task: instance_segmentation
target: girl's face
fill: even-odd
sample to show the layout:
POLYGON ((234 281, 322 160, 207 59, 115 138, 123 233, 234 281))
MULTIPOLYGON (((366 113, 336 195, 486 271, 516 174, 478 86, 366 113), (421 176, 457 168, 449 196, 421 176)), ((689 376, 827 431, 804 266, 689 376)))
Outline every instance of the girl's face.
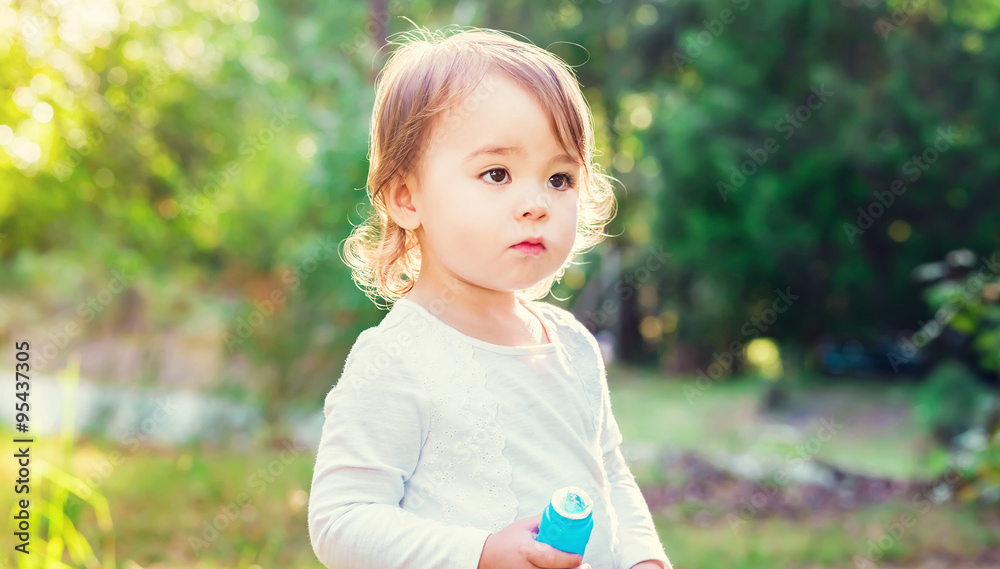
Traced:
POLYGON ((561 146, 549 123, 549 116, 531 95, 505 76, 489 74, 467 100, 443 115, 427 143, 419 174, 405 180, 410 191, 409 228, 415 230, 421 246, 422 262, 419 279, 439 284, 457 278, 473 286, 499 291, 525 290, 556 273, 569 257, 576 236, 581 166, 561 146), (514 247, 525 241, 541 240, 542 247, 514 247))

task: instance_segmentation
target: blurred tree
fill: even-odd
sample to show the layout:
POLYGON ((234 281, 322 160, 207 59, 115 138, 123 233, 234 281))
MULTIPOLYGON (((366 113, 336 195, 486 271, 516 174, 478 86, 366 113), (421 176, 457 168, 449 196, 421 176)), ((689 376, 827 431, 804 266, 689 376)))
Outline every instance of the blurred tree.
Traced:
MULTIPOLYGON (((895 2, 873 8, 788 0, 759 5, 746 1, 681 2, 635 6, 617 50, 604 55, 616 59, 603 78, 618 89, 614 163, 626 185, 653 203, 652 240, 673 254, 670 269, 659 275, 665 303, 682 307, 677 341, 693 343, 705 352, 762 334, 790 343, 809 343, 828 333, 864 337, 880 331, 912 328, 921 310, 919 291, 908 279, 913 266, 962 245, 991 254, 1000 242, 1000 225, 993 223, 1000 201, 990 182, 1000 162, 1000 117, 991 110, 999 92, 991 71, 1000 61, 996 10, 991 4, 929 1, 915 5, 895 2), (745 326, 788 289, 801 297, 770 326, 745 326)), ((644 215, 626 218, 637 245, 646 237, 644 215)), ((584 21, 616 22, 584 13, 584 21)), ((604 28, 609 41, 617 35, 612 23, 604 28)))

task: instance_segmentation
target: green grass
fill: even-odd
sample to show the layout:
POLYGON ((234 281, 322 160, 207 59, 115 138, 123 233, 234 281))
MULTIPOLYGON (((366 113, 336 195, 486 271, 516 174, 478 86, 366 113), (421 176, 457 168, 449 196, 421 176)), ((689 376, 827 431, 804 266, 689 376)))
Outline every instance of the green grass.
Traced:
POLYGON ((983 512, 970 507, 950 504, 938 504, 924 512, 906 502, 894 502, 865 508, 849 514, 815 515, 799 520, 776 518, 755 519, 741 525, 728 523, 725 512, 715 512, 701 506, 678 506, 666 514, 654 516, 659 535, 675 567, 721 568, 798 567, 854 567, 855 556, 867 557, 871 554, 881 554, 881 558, 873 559, 874 565, 883 566, 890 562, 902 567, 919 567, 924 557, 931 555, 956 556, 960 558, 974 558, 977 552, 1000 547, 996 524, 991 528, 983 523, 983 512), (895 538, 885 528, 900 521, 907 511, 915 516, 914 522, 895 538), (885 548, 869 549, 880 542, 885 548))
POLYGON ((694 379, 663 378, 650 371, 611 367, 608 372, 613 411, 626 441, 647 441, 678 449, 706 454, 769 453, 784 456, 819 433, 822 418, 831 418, 844 428, 820 446, 813 456, 853 472, 896 478, 926 477, 935 474, 928 466, 930 453, 935 452, 914 426, 911 416, 915 387, 845 382, 830 385, 814 382, 801 382, 790 386, 790 410, 772 415, 762 414, 757 410, 767 383, 759 380, 749 379, 717 383, 689 398, 684 386, 696 387, 694 379))
MULTIPOLYGON (((62 468, 83 479, 94 479, 97 491, 108 499, 114 526, 117 567, 130 567, 133 562, 143 567, 216 569, 227 568, 249 569, 253 566, 322 569, 312 552, 307 532, 306 503, 315 458, 311 451, 300 451, 297 456, 277 450, 258 450, 247 453, 193 448, 117 447, 107 441, 89 442, 77 441, 69 463, 62 468), (231 508, 243 493, 250 499, 240 508, 231 508), (265 478, 257 471, 262 468, 269 472, 265 478)), ((65 510, 96 551, 101 539, 93 509, 72 495, 65 510)), ((41 439, 32 447, 32 456, 58 464, 57 442, 41 439)), ((9 511, 14 505, 12 491, 0 495, 0 510, 9 511)), ((31 487, 36 499, 52 491, 36 480, 31 487)), ((14 473, 10 461, 3 461, 0 470, 9 481, 14 473)), ((15 557, 8 550, 6 561, 15 567, 15 557)), ((4 429, 0 436, 11 437, 10 429, 4 429)))

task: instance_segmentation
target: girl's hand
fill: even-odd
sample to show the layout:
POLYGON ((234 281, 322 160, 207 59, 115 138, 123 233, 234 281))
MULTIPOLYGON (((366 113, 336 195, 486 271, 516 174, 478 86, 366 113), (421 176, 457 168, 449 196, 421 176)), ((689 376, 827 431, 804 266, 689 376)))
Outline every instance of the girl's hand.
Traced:
POLYGON ((477 569, 591 569, 590 564, 582 564, 582 555, 563 552, 535 539, 542 516, 538 514, 514 522, 498 532, 490 535, 487 539, 477 569))

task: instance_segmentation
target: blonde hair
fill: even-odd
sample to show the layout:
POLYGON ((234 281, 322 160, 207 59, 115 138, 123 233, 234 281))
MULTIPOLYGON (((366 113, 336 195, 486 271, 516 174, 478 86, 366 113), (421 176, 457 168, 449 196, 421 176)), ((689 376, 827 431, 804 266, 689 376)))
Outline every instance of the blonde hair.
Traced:
POLYGON ((562 146, 582 164, 577 234, 568 260, 555 275, 518 294, 527 301, 545 298, 554 283, 559 281, 577 254, 583 253, 609 236, 602 231, 617 212, 611 178, 594 162, 595 148, 593 118, 572 68, 548 51, 495 30, 472 28, 450 34, 420 29, 399 34, 404 41, 388 43, 400 45, 388 59, 375 84, 376 97, 371 121, 367 194, 375 211, 345 239, 343 261, 352 268, 353 281, 378 305, 378 296, 392 302, 408 293, 419 273, 421 248, 415 234, 395 223, 387 213, 386 193, 391 181, 417 172, 439 116, 465 101, 489 71, 500 71, 536 97, 543 108, 547 109, 562 146))

